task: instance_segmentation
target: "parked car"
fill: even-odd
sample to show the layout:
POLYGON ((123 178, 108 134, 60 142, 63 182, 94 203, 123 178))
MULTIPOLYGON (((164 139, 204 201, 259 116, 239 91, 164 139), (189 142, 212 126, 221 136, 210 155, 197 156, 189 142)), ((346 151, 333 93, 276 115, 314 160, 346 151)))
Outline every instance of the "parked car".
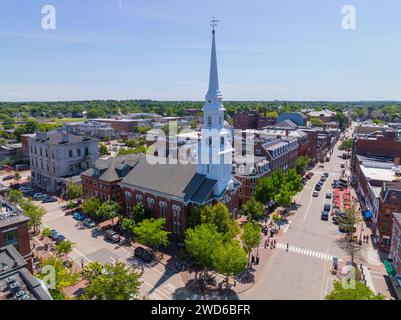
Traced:
POLYGON ((76 220, 79 221, 83 221, 85 220, 85 216, 80 212, 78 211, 74 213, 73 213, 72 217, 76 220))
POLYGON ((313 172, 309 172, 306 176, 306 177, 308 180, 312 178, 314 174, 313 172))
POLYGON ((315 190, 314 192, 313 190, 313 197, 318 197, 319 196, 319 192, 315 190))
POLYGON ((97 225, 96 224, 91 218, 87 218, 83 220, 83 225, 88 228, 93 228, 97 225))
POLYGON ((104 234, 104 239, 115 243, 120 241, 120 235, 118 234, 114 231, 110 229, 108 230, 106 230, 104 234))
POLYGON ((6 175, 8 176, 4 176, 2 180, 4 181, 9 180, 10 180, 14 179, 14 175, 6 175))
POLYGON ((321 220, 323 220, 328 221, 329 213, 328 211, 322 211, 321 216, 321 220))
POLYGON ((50 237, 52 240, 56 240, 59 235, 57 231, 53 229, 51 231, 50 237))
POLYGON ((57 198, 54 196, 47 196, 43 198, 42 201, 44 203, 46 203, 57 202, 57 198))
POLYGON ((330 175, 329 174, 328 172, 325 172, 324 175, 326 178, 330 175))
POLYGON ((324 204, 324 211, 328 211, 329 212, 331 208, 331 205, 329 204, 324 204))
POLYGON ((345 168, 345 164, 343 163, 341 163, 340 166, 340 168, 345 168))
POLYGON ((322 175, 320 179, 322 181, 326 181, 326 176, 324 175, 322 175))
POLYGON ((321 185, 320 184, 316 184, 315 187, 315 191, 320 191, 321 189, 321 185))
POLYGON ((145 262, 149 263, 150 262, 154 259, 153 254, 147 250, 142 247, 137 247, 134 251, 134 256, 139 258, 145 262))
POLYGON ((40 193, 34 193, 33 198, 35 200, 41 200, 46 196, 45 194, 38 192, 40 193))
POLYGON ((59 234, 57 238, 55 240, 56 244, 58 244, 63 241, 67 239, 66 238, 64 235, 59 234))
POLYGON ((331 199, 332 197, 332 193, 331 192, 327 192, 326 195, 326 199, 331 199))

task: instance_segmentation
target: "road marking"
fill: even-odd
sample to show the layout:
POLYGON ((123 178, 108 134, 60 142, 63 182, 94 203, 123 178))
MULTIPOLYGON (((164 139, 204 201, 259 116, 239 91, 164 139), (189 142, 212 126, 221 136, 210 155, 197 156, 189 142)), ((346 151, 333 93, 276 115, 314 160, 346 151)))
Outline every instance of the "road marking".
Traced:
MULTIPOLYGON (((299 254, 306 255, 323 260, 333 261, 333 256, 325 253, 298 247, 290 246, 288 251, 290 251, 299 254)), ((277 248, 282 249, 286 249, 286 244, 282 243, 278 243, 276 246, 277 248)), ((339 259, 340 261, 342 260, 340 259, 339 259)))
POLYGON ((307 208, 306 213, 304 217, 304 221, 305 221, 308 215, 312 202, 313 198, 312 200, 312 196, 309 203, 309 204, 307 208))

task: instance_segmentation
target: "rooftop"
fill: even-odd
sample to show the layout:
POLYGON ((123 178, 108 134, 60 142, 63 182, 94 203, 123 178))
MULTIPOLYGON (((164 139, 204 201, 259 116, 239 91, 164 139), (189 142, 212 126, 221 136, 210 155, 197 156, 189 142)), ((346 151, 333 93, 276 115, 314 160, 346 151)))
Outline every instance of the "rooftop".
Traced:
POLYGON ((27 263, 14 247, 11 245, 0 248, 0 300, 52 300, 51 296, 48 291, 43 282, 36 278, 31 273, 26 267, 27 263))
POLYGON ((1 203, 0 212, 0 228, 4 228, 13 225, 28 221, 30 219, 24 215, 20 210, 11 206, 4 198, 0 196, 0 205, 1 203))

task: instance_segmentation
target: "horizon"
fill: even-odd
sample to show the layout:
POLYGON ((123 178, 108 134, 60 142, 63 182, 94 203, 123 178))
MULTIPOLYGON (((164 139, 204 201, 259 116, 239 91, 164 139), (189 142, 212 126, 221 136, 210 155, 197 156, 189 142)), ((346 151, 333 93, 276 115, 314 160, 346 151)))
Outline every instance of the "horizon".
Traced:
POLYGON ((378 8, 375 0, 353 0, 356 16, 355 29, 347 30, 342 27, 344 1, 336 0, 326 3, 316 0, 293 3, 288 0, 277 3, 270 1, 255 0, 250 4, 225 0, 217 3, 209 1, 181 3, 177 0, 142 3, 112 0, 102 2, 91 0, 86 2, 54 0, 52 4, 56 10, 55 29, 45 31, 40 24, 45 16, 41 11, 46 2, 39 0, 28 3, 17 1, 1 0, 0 8, 0 39, 3 49, 0 53, 1 68, 0 81, 0 100, 6 103, 53 102, 106 100, 203 101, 207 86, 211 41, 210 19, 214 16, 219 20, 216 35, 217 59, 221 89, 224 101, 256 101, 329 102, 401 102, 400 54, 401 50, 401 32, 396 13, 401 11, 401 3, 391 0, 378 8))

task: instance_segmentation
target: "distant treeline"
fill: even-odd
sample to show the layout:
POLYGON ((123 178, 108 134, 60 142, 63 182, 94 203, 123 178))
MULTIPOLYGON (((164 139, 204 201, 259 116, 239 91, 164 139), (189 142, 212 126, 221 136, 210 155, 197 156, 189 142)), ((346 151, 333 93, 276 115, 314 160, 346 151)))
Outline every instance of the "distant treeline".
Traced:
MULTIPOLYGON (((52 118, 67 114, 71 117, 80 117, 84 111, 88 118, 106 117, 120 112, 124 114, 128 113, 143 112, 156 113, 162 115, 169 116, 176 115, 180 116, 186 114, 186 109, 202 109, 204 101, 164 101, 142 100, 93 100, 89 101, 47 102, 26 102, 22 103, 12 102, 0 102, 0 121, 8 117, 18 115, 22 113, 29 117, 37 117, 52 118)), ((328 102, 324 101, 310 102, 272 101, 225 101, 224 104, 228 114, 232 115, 235 112, 242 111, 257 110, 263 113, 274 111, 300 111, 304 108, 311 108, 320 110, 326 107, 334 111, 342 111, 346 109, 351 109, 361 115, 365 114, 372 111, 382 111, 388 115, 395 116, 401 114, 401 102, 392 101, 352 102, 328 102)))

